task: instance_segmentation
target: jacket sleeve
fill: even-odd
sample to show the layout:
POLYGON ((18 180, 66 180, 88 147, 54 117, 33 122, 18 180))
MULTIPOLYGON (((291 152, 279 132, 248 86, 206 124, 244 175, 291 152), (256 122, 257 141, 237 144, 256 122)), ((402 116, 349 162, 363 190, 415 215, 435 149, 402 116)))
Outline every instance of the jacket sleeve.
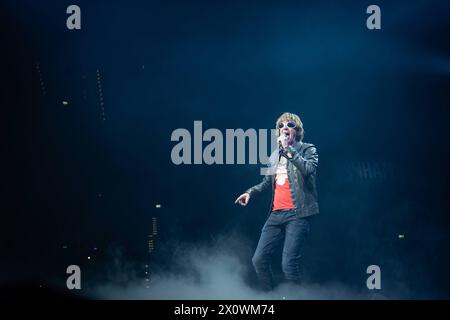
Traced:
POLYGON ((264 177, 262 180, 262 182, 246 190, 245 192, 250 194, 250 196, 252 196, 256 193, 258 193, 264 190, 269 187, 270 184, 271 186, 271 176, 269 175, 264 175, 264 177))
POLYGON ((304 176, 309 176, 307 175, 315 174, 318 164, 318 155, 316 147, 313 145, 309 145, 305 151, 304 157, 300 155, 300 154, 296 149, 291 146, 288 147, 288 152, 292 155, 288 159, 297 167, 304 176))

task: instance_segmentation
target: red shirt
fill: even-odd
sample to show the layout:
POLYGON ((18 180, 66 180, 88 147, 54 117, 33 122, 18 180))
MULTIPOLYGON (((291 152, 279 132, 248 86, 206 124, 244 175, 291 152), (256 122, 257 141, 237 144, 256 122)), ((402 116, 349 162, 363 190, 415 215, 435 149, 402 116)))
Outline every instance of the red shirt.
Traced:
POLYGON ((286 177, 283 184, 281 186, 278 182, 282 183, 281 182, 283 181, 278 181, 278 178, 275 178, 275 190, 274 192, 273 211, 275 210, 290 209, 294 207, 292 198, 290 190, 288 178, 286 177))

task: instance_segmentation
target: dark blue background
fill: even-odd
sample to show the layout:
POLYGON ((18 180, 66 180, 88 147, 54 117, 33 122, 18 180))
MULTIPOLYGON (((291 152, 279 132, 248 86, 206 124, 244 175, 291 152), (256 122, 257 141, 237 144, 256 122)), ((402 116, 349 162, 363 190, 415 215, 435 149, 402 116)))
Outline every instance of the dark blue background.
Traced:
POLYGON ((96 258, 95 272, 101 273, 112 247, 123 247, 127 260, 148 261, 147 240, 153 215, 159 218, 160 237, 155 256, 163 266, 174 258, 163 249, 166 242, 209 244, 215 237, 233 230, 255 245, 267 211, 269 195, 259 197, 244 209, 233 204, 237 195, 260 179, 258 165, 175 166, 170 159, 172 130, 179 128, 193 129, 193 120, 202 120, 205 128, 272 128, 277 117, 286 110, 300 115, 305 125, 305 141, 317 144, 320 160, 318 183, 321 215, 317 217, 310 242, 308 268, 313 282, 341 281, 353 287, 365 286, 365 268, 371 264, 381 265, 387 293, 400 282, 408 289, 403 298, 448 298, 450 293, 448 246, 448 135, 450 75, 450 5, 445 1, 376 1, 382 11, 382 30, 370 31, 366 28, 366 8, 373 2, 357 1, 272 2, 222 1, 76 1, 82 12, 82 30, 72 32, 66 28, 66 8, 72 1, 11 1, 2 5, 3 98, 5 141, 3 235, 2 283, 45 283, 50 279, 65 276, 64 267, 69 260, 85 265, 88 254, 96 258), (97 87, 96 70, 101 74, 106 121, 102 119, 97 87), (360 167, 376 168, 387 166, 380 174, 361 174, 360 167), (41 89, 36 63, 40 68, 46 94, 41 89))

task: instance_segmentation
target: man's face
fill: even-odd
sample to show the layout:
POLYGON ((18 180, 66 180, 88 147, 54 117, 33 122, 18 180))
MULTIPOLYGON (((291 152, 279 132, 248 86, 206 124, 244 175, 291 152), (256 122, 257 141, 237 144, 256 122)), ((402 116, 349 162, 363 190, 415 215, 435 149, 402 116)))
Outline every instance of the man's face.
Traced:
POLYGON ((296 123, 290 120, 283 120, 279 125, 278 130, 279 128, 279 135, 282 136, 286 136, 288 144, 292 145, 295 141, 296 133, 296 123))

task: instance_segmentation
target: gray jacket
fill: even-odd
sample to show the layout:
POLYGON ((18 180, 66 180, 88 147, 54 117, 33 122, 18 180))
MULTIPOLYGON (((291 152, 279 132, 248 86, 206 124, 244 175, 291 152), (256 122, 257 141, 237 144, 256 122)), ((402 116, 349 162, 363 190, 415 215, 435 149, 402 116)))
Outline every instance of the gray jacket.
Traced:
MULTIPOLYGON (((318 154, 315 146, 308 143, 298 142, 287 148, 288 157, 287 170, 291 194, 294 206, 294 211, 298 216, 303 217, 314 215, 319 213, 318 197, 316 187, 316 177, 318 162, 318 154)), ((272 189, 272 200, 270 206, 270 211, 272 210, 275 184, 275 169, 272 172, 264 176, 262 182, 252 187, 247 190, 251 197, 267 188, 271 185, 272 189)), ((275 167, 278 162, 278 149, 270 156, 269 166, 275 167)))

